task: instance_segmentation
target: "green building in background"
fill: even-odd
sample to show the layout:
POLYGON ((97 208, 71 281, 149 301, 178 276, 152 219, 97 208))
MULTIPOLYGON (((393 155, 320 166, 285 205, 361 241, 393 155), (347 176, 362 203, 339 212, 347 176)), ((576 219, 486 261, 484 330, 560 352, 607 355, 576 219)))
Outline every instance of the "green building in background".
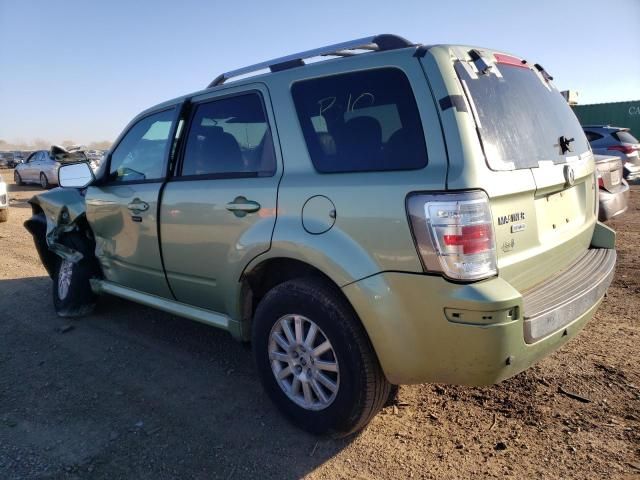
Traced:
POLYGON ((598 125, 602 124, 630 128, 631 132, 636 138, 640 138, 640 100, 630 101, 582 105, 571 105, 574 111, 579 120, 582 125, 598 125))

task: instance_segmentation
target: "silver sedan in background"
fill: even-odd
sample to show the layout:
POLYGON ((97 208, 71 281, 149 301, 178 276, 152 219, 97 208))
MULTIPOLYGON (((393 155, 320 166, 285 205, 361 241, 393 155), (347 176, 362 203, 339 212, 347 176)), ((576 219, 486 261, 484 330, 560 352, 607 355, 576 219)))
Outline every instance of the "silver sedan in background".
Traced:
POLYGON ((615 156, 594 155, 596 165, 599 189, 599 221, 606 221, 623 214, 628 209, 629 189, 628 183, 624 180, 622 163, 619 157, 615 156))
POLYGON ((16 166, 14 173, 15 184, 20 185, 28 183, 35 183, 40 185, 43 189, 47 189, 58 184, 58 170, 61 164, 56 159, 49 151, 45 150, 34 151, 23 163, 16 166))

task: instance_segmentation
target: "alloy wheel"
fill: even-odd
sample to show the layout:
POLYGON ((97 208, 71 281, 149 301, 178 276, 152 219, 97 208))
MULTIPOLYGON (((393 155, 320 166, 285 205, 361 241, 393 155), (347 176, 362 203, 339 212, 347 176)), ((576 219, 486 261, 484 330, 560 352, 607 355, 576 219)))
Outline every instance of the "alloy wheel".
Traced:
POLYGON ((339 388, 340 375, 337 356, 331 343, 328 338, 318 325, 308 318, 301 315, 289 314, 277 320, 270 332, 268 350, 272 371, 278 384, 288 398, 304 409, 318 411, 327 408, 336 398, 339 388))

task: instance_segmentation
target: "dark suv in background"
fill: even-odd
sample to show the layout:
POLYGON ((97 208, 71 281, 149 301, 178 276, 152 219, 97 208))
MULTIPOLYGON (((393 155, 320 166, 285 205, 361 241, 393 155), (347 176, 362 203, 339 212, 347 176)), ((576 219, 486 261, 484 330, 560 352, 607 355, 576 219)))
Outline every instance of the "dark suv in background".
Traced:
POLYGON ((589 125, 583 127, 585 133, 594 153, 595 154, 620 157, 622 161, 624 170, 624 178, 628 180, 633 180, 640 179, 640 141, 631 134, 628 128, 618 127, 607 125, 589 125))

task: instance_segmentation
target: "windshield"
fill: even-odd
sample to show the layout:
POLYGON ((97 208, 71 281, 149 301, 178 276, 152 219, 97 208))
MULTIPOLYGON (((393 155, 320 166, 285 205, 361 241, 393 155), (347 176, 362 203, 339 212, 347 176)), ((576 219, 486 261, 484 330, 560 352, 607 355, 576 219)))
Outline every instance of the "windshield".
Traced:
POLYGON ((503 64, 496 65, 501 76, 491 73, 472 77, 468 70, 460 62, 456 62, 456 70, 468 94, 471 98, 475 113, 479 133, 489 167, 495 170, 508 170, 538 167, 540 162, 564 163, 567 156, 577 156, 589 150, 588 143, 580 124, 565 100, 553 85, 547 83, 528 68, 503 64), (572 141, 568 143, 570 150, 563 153, 560 136, 572 141))

